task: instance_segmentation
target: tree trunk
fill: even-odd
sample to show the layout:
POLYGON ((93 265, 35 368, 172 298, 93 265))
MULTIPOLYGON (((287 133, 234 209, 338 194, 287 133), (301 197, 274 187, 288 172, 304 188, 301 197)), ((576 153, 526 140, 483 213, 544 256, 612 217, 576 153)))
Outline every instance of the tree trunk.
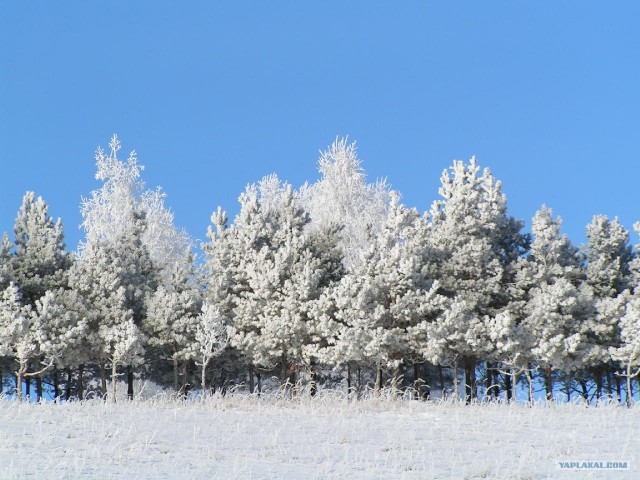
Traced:
POLYGON ((633 393, 632 389, 631 378, 629 374, 629 370, 627 371, 626 384, 626 405, 627 407, 631 407, 633 403, 632 399, 633 397, 633 393))
POLYGON ((117 383, 117 363, 114 361, 112 361, 112 370, 111 374, 112 388, 112 402, 116 404, 117 383))
POLYGON ((133 385, 134 379, 133 370, 131 365, 127 365, 127 397, 129 400, 133 400, 134 394, 134 383, 133 385))
MULTIPOLYGON (((23 377, 23 373, 21 369, 17 369, 19 370, 16 373, 16 392, 18 401, 22 401, 23 397, 22 391, 23 377)), ((28 383, 28 379, 26 379, 27 381, 28 383)))
POLYGON ((603 387, 602 383, 602 372, 600 368, 596 368, 592 369, 592 374, 593 374, 596 385, 596 396, 597 400, 601 400, 602 396, 602 391, 603 387))
POLYGON ((288 379, 287 382, 290 386, 291 390, 291 397, 295 396, 296 390, 296 377, 297 367, 295 361, 292 360, 289 365, 288 379))
POLYGON ((203 399, 207 394, 206 389, 206 369, 208 362, 208 360, 205 361, 204 358, 202 363, 201 380, 202 395, 203 399))
POLYGON ((261 374, 258 372, 256 372, 257 384, 258 395, 259 397, 262 391, 261 374))
POLYGON ((613 398, 614 394, 613 384, 612 379, 612 374, 610 365, 609 364, 605 366, 606 377, 607 383, 608 395, 610 399, 613 398))
POLYGON ((580 384, 581 388, 581 394, 585 402, 589 402, 588 390, 586 382, 584 379, 579 379, 578 382, 580 384))
POLYGON ((547 366, 545 370, 545 380, 546 400, 549 401, 553 401, 553 386, 552 371, 551 366, 547 366))
POLYGON ((43 389, 42 376, 40 375, 36 375, 35 379, 36 385, 36 390, 37 402, 41 402, 43 395, 43 389))
POLYGON ((81 401, 84 399, 84 387, 83 382, 84 382, 83 378, 84 370, 84 364, 80 364, 78 368, 78 380, 77 384, 78 400, 81 401))
POLYGON ((182 396, 184 399, 188 398, 189 391, 190 389, 190 385, 188 381, 188 360, 185 359, 183 363, 182 370, 182 380, 183 382, 181 388, 182 396))
POLYGON ((475 391, 475 385, 476 381, 475 376, 475 359, 469 357, 464 358, 465 382, 465 403, 470 404, 473 399, 476 398, 475 391))
POLYGON ((58 371, 57 367, 54 367, 54 369, 52 373, 53 377, 54 395, 54 402, 58 403, 59 401, 60 394, 59 389, 59 380, 58 371))
POLYGON ((174 346, 173 361, 173 372, 174 388, 174 392, 178 393, 179 391, 179 386, 178 365, 178 359, 176 351, 175 353, 175 348, 174 346))
POLYGON ((347 391, 347 398, 351 397, 352 390, 351 379, 351 370, 350 365, 347 361, 346 369, 346 373, 347 391))
POLYGON ((72 377, 72 373, 70 368, 66 368, 65 370, 67 377, 66 383, 65 386, 65 400, 68 401, 70 400, 71 396, 72 377))
POLYGON ((457 356, 453 363, 453 397, 456 402, 459 397, 459 390, 458 369, 458 361, 457 356))
POLYGON ((528 399, 530 406, 533 406, 534 399, 533 394, 533 379, 531 373, 531 371, 528 367, 525 371, 525 375, 528 383, 528 399))
POLYGON ((381 394, 380 393, 382 388, 382 370, 380 366, 377 366, 376 371, 376 376, 375 385, 374 389, 376 396, 381 394))
MULTIPOLYGON (((512 380, 511 371, 507 368, 504 381, 504 385, 506 394, 507 403, 511 403, 512 399, 514 398, 512 390, 512 383, 511 385, 512 380)), ((515 383, 515 379, 513 379, 514 381, 515 383)))
POLYGON ((253 364, 250 363, 248 366, 249 386, 249 393, 252 394, 254 393, 254 388, 255 390, 254 383, 254 369, 253 364))
POLYGON ((414 361, 412 365, 413 369, 413 386, 415 393, 415 397, 416 399, 420 399, 421 395, 421 382, 419 368, 419 363, 414 361))
POLYGON ((310 366, 310 394, 312 397, 316 396, 318 390, 317 383, 317 374, 315 365, 312 363, 310 366))
POLYGON ((356 381, 357 397, 358 401, 361 397, 362 387, 362 375, 361 366, 357 366, 356 377, 356 381))
POLYGON ((622 392, 621 381, 619 375, 615 375, 616 389, 616 399, 618 403, 620 403, 622 399, 622 392))
POLYGON ((31 377, 24 377, 25 387, 25 397, 28 401, 31 395, 31 377))
POLYGON ((107 386, 106 371, 106 367, 104 362, 100 362, 99 366, 101 381, 101 387, 103 398, 105 401, 107 398, 108 393, 107 386))
POLYGON ((399 383, 399 368, 397 367, 393 367, 391 379, 391 396, 394 398, 398 395, 399 391, 398 385, 399 383))
POLYGON ((442 365, 438 365, 438 370, 440 387, 441 391, 441 396, 443 399, 446 398, 446 393, 445 389, 444 376, 443 369, 442 365))

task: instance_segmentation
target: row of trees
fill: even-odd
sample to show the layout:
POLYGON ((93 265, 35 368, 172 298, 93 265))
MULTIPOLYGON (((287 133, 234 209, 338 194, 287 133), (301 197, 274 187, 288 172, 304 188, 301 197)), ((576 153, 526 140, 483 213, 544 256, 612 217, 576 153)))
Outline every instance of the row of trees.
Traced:
POLYGON ((499 182, 473 159, 468 163, 457 161, 441 175, 440 199, 424 214, 405 206, 384 181, 368 184, 354 145, 338 139, 319 159, 320 180, 297 190, 273 174, 250 186, 239 197, 240 211, 231 225, 221 207, 213 214, 202 261, 196 261, 188 235, 175 227, 161 190, 146 190, 134 152, 125 162, 118 158, 120 143, 114 135, 108 152, 96 151, 97 177, 104 184, 81 203, 85 238, 76 255, 66 252, 61 223, 50 219, 45 201, 27 192, 16 220, 13 244, 5 234, 0 251, 0 355, 19 398, 35 379, 37 397, 43 394, 42 380, 51 385, 54 396, 83 397, 86 385, 106 396, 110 377, 114 401, 117 377, 125 374, 130 397, 135 377, 150 378, 185 395, 191 387, 210 388, 241 382, 252 392, 261 389, 263 374, 277 374, 282 385, 296 385, 302 378, 313 394, 320 383, 335 386, 337 374, 343 374, 348 390, 360 391, 370 379, 379 390, 386 375, 393 390, 412 385, 420 394, 429 384, 459 395, 459 371, 464 372, 464 395, 469 401, 480 394, 515 398, 518 382, 523 383, 532 401, 537 378, 543 379, 548 399, 561 383, 569 396, 575 388, 586 398, 608 394, 630 401, 640 362, 640 264, 629 242, 629 232, 616 220, 597 215, 587 227, 587 244, 579 250, 560 231, 561 221, 544 205, 534 216, 531 234, 523 233, 523 223, 508 215, 506 199, 499 182))

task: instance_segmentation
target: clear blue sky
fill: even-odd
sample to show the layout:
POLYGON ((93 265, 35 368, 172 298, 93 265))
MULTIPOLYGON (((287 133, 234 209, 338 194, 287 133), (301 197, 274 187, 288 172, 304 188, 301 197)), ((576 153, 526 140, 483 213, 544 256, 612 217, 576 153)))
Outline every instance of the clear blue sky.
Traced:
POLYGON ((628 229, 640 216, 637 197, 640 180, 640 1, 485 2, 371 1, 324 1, 319 2, 267 1, 171 2, 1 2, 0 7, 0 231, 10 231, 24 191, 33 189, 49 203, 53 215, 62 217, 70 249, 81 239, 79 200, 97 186, 93 154, 98 144, 106 147, 111 134, 117 131, 126 150, 137 149, 148 186, 163 186, 178 224, 202 240, 212 211, 220 204, 235 214, 238 195, 246 185, 273 171, 296 186, 317 179, 317 155, 340 134, 356 140, 369 178, 384 177, 403 194, 404 202, 424 211, 437 196, 440 173, 455 159, 465 160, 474 154, 503 181, 511 214, 528 221, 543 202, 564 218, 565 230, 577 244, 584 241, 584 227, 597 212, 619 217, 628 229))

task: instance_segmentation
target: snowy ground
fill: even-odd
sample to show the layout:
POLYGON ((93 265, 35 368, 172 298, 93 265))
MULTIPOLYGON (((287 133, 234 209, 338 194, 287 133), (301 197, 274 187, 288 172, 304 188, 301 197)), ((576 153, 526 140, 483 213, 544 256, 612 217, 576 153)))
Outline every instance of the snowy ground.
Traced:
POLYGON ((363 479, 473 479, 601 478, 624 479, 640 478, 640 408, 628 409, 620 406, 586 407, 574 405, 535 406, 467 405, 382 399, 353 402, 330 396, 320 399, 284 400, 273 397, 259 399, 237 395, 228 397, 186 402, 158 399, 154 401, 110 403, 95 401, 57 405, 0 401, 0 479, 198 479, 221 478, 255 479, 270 478, 315 479, 336 478, 363 479), (561 470, 560 461, 623 461, 629 464, 628 470, 561 470))

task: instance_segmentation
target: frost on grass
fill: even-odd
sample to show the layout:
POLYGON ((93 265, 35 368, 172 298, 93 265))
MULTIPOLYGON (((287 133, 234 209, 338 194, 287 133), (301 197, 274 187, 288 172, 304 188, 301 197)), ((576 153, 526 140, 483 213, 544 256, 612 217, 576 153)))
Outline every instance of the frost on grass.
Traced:
POLYGON ((414 479, 485 478, 508 479, 561 478, 639 478, 640 410, 613 406, 590 408, 577 405, 534 406, 477 405, 391 400, 385 397, 353 402, 326 393, 322 398, 285 400, 275 396, 257 397, 240 395, 214 396, 199 402, 160 399, 112 404, 95 401, 57 405, 4 402, 0 414, 0 479, 42 478, 87 479, 318 478, 399 478, 414 479), (578 460, 628 461, 628 471, 560 471, 558 462, 578 460))

